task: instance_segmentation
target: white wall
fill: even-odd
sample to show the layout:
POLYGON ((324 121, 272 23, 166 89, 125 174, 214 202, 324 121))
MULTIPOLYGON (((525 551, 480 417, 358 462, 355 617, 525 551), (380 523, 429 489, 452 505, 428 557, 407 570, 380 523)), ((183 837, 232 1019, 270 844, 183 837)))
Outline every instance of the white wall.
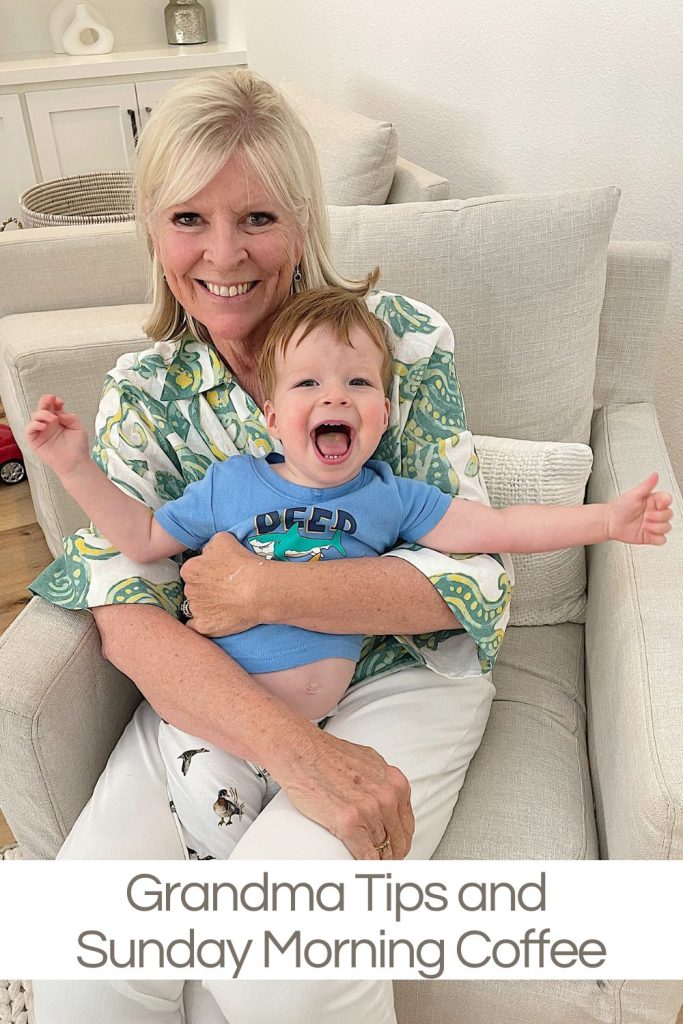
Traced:
POLYGON ((452 195, 460 197, 616 184, 623 190, 614 238, 656 240, 672 245, 674 261, 671 298, 660 364, 658 410, 679 481, 683 484, 683 202, 683 16, 678 0, 412 0, 408 3, 386 0, 312 4, 310 0, 250 0, 246 13, 247 46, 250 66, 274 82, 286 76, 331 101, 366 114, 391 118, 398 125, 401 154, 449 178, 452 195))

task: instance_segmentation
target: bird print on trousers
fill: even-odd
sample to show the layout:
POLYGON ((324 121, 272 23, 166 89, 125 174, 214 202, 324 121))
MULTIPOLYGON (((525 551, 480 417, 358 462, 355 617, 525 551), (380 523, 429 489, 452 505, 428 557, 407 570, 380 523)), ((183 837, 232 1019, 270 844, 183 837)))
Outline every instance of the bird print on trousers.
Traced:
POLYGON ((181 770, 184 777, 188 773, 192 759, 197 754, 209 752, 208 748, 200 748, 192 750, 187 750, 177 757, 182 760, 181 770))
POLYGON ((244 809, 244 803, 240 802, 236 788, 232 787, 229 791, 225 789, 219 790, 218 797, 213 806, 213 810, 219 816, 218 826, 228 825, 232 824, 232 819, 236 814, 241 821, 244 809))

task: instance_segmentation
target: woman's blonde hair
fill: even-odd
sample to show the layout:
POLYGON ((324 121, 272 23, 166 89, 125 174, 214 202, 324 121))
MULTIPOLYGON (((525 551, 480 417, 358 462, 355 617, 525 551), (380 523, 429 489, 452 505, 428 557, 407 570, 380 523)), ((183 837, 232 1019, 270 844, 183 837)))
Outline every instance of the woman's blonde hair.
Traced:
POLYGON ((151 313, 143 328, 153 340, 176 338, 189 329, 200 341, 211 342, 207 329, 187 313, 171 293, 154 250, 151 226, 160 211, 185 202, 206 187, 235 152, 245 159, 266 189, 293 215, 305 238, 300 266, 301 278, 295 285, 297 291, 331 285, 365 293, 370 277, 360 281, 344 279, 334 268, 329 257, 329 228, 318 161, 310 136, 282 94, 253 72, 241 69, 233 72, 214 71, 183 80, 162 99, 141 135, 136 160, 136 217, 140 230, 145 233, 152 258, 151 313))

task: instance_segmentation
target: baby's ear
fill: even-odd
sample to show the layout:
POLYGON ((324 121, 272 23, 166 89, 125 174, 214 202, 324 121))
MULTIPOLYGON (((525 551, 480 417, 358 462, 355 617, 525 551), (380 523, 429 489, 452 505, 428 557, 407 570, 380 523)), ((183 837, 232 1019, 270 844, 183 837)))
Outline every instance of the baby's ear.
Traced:
POLYGON ((385 410, 384 429, 386 430, 389 422, 391 405, 389 397, 385 397, 385 410))
POLYGON ((266 425, 271 436, 279 439, 279 434, 277 424, 277 417, 272 402, 267 398, 264 403, 263 412, 266 425))

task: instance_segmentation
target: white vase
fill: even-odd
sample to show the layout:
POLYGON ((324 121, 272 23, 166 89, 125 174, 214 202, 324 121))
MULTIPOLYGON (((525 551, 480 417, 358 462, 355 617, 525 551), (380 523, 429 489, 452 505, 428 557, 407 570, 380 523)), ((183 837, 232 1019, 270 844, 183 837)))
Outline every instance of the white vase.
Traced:
POLYGON ((88 11, 88 4, 78 2, 73 20, 67 25, 62 38, 62 43, 67 54, 74 55, 104 54, 112 51, 114 40, 112 31, 101 21, 91 16, 88 11), (84 42, 82 37, 86 30, 92 30, 97 38, 92 42, 84 42))
MULTIPOLYGON (((58 54, 65 52, 62 42, 64 31, 73 19, 76 11, 76 0, 58 0, 51 10, 48 19, 48 29, 52 51, 58 54)), ((87 4, 88 13, 93 17, 104 23, 104 18, 101 12, 93 5, 87 4)))

